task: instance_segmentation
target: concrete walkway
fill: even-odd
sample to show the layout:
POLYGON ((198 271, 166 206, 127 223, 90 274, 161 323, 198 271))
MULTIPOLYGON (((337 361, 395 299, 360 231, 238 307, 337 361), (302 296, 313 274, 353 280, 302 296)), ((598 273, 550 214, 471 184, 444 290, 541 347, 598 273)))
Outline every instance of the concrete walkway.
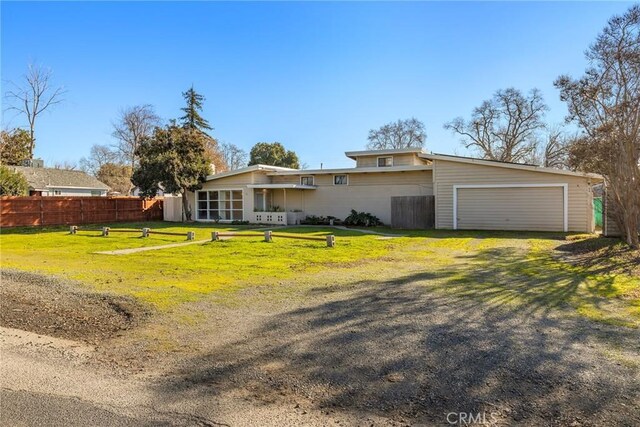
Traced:
POLYGON ((116 250, 95 252, 96 254, 113 255, 124 255, 147 251, 178 247, 196 244, 202 244, 211 240, 209 239, 205 240, 195 240, 191 241, 168 244, 155 246, 151 246, 135 248, 116 250))

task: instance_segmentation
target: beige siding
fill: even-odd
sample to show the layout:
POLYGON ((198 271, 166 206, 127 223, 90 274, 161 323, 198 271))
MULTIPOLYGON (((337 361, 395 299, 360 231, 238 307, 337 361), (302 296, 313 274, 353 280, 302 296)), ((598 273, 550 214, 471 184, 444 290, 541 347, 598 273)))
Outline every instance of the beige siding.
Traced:
POLYGON ((563 187, 543 187, 539 188, 458 188, 457 223, 459 229, 508 230, 564 231, 563 187))
MULTIPOLYGON (((435 160, 434 173, 434 190, 436 197, 436 228, 447 229, 453 228, 453 186, 469 184, 543 184, 548 183, 568 185, 568 225, 569 231, 590 232, 594 229, 593 223, 592 200, 591 186, 588 178, 523 170, 439 160, 435 160)), ((526 229, 535 230, 545 226, 541 218, 538 224, 536 218, 531 218, 532 222, 526 229)), ((555 209, 553 200, 549 200, 547 210, 551 211, 555 209)))
POLYGON ((393 166, 407 166, 420 165, 424 164, 418 157, 415 153, 408 153, 406 154, 384 155, 358 156, 356 161, 357 163, 357 167, 377 167, 377 161, 378 157, 393 157, 393 166))
MULTIPOLYGON (((379 217, 384 223, 389 224, 391 219, 391 196, 410 196, 433 195, 432 176, 431 171, 412 171, 408 172, 349 174, 349 185, 341 186, 333 186, 333 175, 315 175, 316 190, 286 190, 286 210, 298 209, 304 211, 306 215, 332 216, 342 219, 349 215, 351 209, 369 212, 379 217)), ((284 190, 273 190, 273 203, 284 209, 284 190)), ((274 181, 299 183, 299 176, 274 176, 274 181)))

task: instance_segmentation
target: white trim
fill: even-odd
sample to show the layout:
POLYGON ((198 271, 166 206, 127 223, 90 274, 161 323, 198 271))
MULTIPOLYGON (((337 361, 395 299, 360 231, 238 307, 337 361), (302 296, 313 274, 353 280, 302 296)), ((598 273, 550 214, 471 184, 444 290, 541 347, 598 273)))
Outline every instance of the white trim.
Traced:
POLYGON ((568 183, 552 183, 536 184, 516 183, 514 184, 475 184, 453 185, 453 229, 457 230, 458 189, 464 189, 499 188, 529 188, 552 187, 561 187, 563 190, 563 231, 568 232, 568 183))
POLYGON ((222 178, 241 174, 254 172, 259 171, 266 171, 270 172, 283 171, 299 171, 296 169, 258 164, 242 168, 206 176, 206 181, 210 181, 222 178))
POLYGON ((347 174, 336 174, 332 175, 332 181, 334 186, 348 186, 349 184, 349 175, 347 174), (336 184, 335 181, 336 176, 345 176, 346 178, 346 183, 344 184, 336 184))
MULTIPOLYGON (((245 196, 243 188, 216 188, 214 189, 202 189, 194 191, 195 215, 195 220, 201 222, 215 222, 215 220, 207 219, 200 219, 199 216, 198 193, 205 192, 211 192, 218 191, 216 192, 225 191, 240 191, 242 195, 242 217, 241 221, 244 221, 245 215, 245 196)), ((229 223, 235 220, 232 219, 230 220, 218 220, 219 223, 229 223)), ((231 211, 236 210, 232 205, 231 211)), ((207 202, 209 202, 208 195, 207 197, 207 202)), ((208 207, 206 211, 209 211, 208 207)))
POLYGON ((380 168, 384 168, 393 167, 394 163, 394 156, 392 155, 383 155, 385 156, 380 156, 376 157, 376 167, 380 168), (391 163, 390 165, 380 166, 379 162, 380 161, 378 160, 383 158, 387 158, 391 159, 391 163))
MULTIPOLYGON (((72 186, 52 185, 48 185, 47 184, 46 189, 68 189, 89 190, 95 190, 108 191, 110 187, 90 187, 72 186)), ((47 190, 43 190, 41 191, 45 191, 47 190)))
POLYGON ((247 187, 253 189, 289 189, 310 190, 314 190, 318 187, 314 186, 303 185, 297 184, 248 184, 247 187))

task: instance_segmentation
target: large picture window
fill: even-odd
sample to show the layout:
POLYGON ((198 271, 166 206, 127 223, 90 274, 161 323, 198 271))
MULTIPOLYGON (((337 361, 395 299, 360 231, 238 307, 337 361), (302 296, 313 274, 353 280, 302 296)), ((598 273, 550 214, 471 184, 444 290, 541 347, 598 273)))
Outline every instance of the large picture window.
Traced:
POLYGON ((199 191, 197 194, 198 198, 197 202, 198 220, 219 220, 224 221, 243 220, 243 198, 241 190, 220 190, 216 191, 199 191))

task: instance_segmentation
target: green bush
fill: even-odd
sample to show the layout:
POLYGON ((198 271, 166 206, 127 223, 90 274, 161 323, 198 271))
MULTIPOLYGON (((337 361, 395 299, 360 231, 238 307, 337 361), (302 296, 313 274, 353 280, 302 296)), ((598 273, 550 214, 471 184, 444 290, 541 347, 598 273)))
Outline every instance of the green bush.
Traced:
POLYGON ((362 212, 358 212, 352 208, 350 215, 344 221, 345 225, 356 226, 371 227, 381 225, 383 225, 379 218, 369 213, 362 212))
POLYGON ((14 172, 4 165, 0 165, 0 195, 7 196, 23 196, 28 195, 29 187, 27 182, 23 175, 17 172, 14 172))

